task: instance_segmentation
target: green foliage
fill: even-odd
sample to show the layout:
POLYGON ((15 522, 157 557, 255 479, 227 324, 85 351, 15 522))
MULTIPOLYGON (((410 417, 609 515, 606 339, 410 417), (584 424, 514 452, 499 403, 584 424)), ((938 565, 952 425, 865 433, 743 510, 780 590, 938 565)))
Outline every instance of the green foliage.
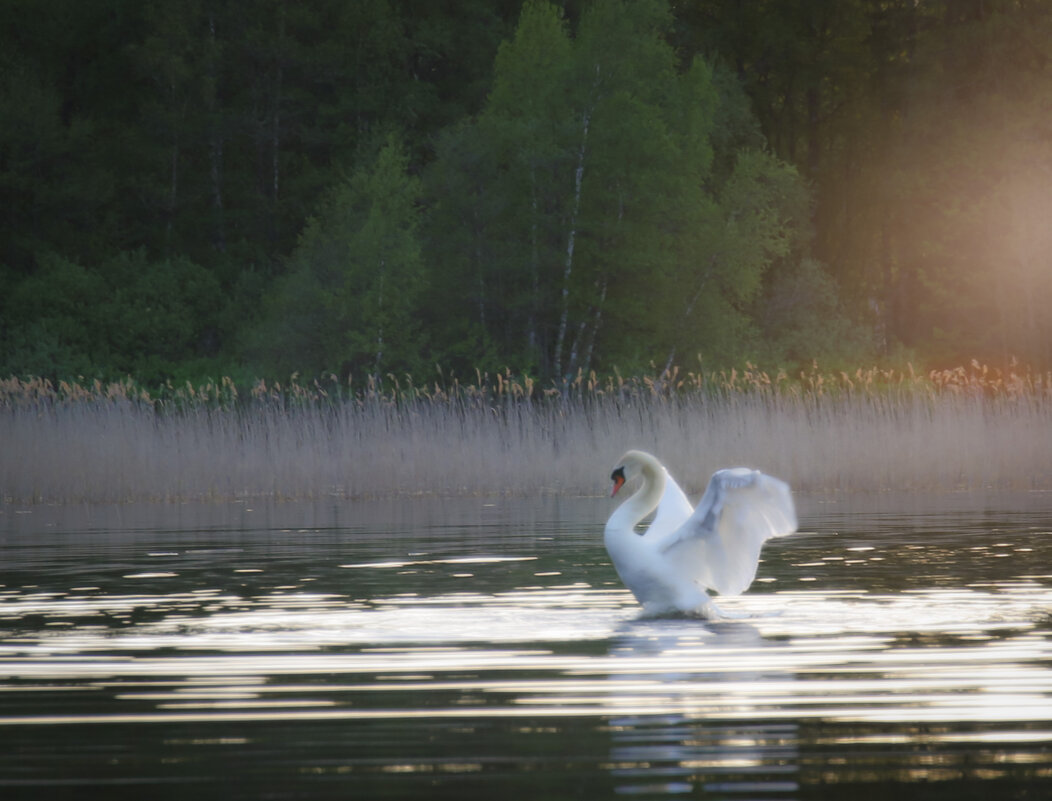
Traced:
POLYGON ((865 326, 852 320, 842 307, 835 282, 821 264, 813 259, 805 258, 798 263, 776 270, 763 296, 757 300, 757 316, 762 327, 764 347, 762 358, 767 363, 804 368, 816 360, 824 365, 856 365, 864 363, 872 356, 873 344, 865 326))
POLYGON ((51 377, 77 375, 93 376, 108 358, 104 333, 107 324, 102 311, 109 289, 100 275, 58 256, 41 256, 37 271, 30 277, 18 284, 2 303, 5 328, 2 352, 4 356, 3 373, 24 376, 41 374, 51 377))
POLYGON ((54 255, 43 257, 36 273, 18 284, 4 304, 5 332, 4 360, 0 373, 20 375, 42 374, 53 377, 135 375, 145 383, 159 383, 170 377, 176 364, 207 353, 221 306, 219 285, 208 271, 184 259, 150 261, 142 251, 120 255, 93 270, 54 255))
POLYGON ((146 382, 221 374, 424 371, 437 362, 461 375, 506 368, 557 381, 588 369, 634 371, 701 359, 709 367, 744 360, 855 359, 906 351, 931 364, 1019 358, 1038 369, 1052 364, 1052 298, 1047 101, 1052 83, 1052 7, 1048 3, 852 0, 669 3, 665 0, 415 2, 411 0, 207 2, 11 0, 0 11, 0 372, 137 377, 146 382))
MULTIPOLYGON (((664 2, 602 2, 586 6, 575 37, 551 3, 527 2, 514 37, 500 49, 495 66, 494 89, 478 121, 449 130, 441 142, 427 182, 440 225, 428 234, 445 248, 435 251, 442 264, 464 265, 456 285, 467 294, 481 340, 497 343, 509 364, 543 375, 562 375, 595 366, 635 368, 676 353, 701 351, 718 360, 745 353, 739 338, 749 327, 744 305, 757 293, 766 267, 805 240, 807 193, 795 172, 762 153, 739 153, 741 143, 755 142, 743 117, 741 99, 700 59, 681 72, 666 38, 672 21, 664 2), (741 161, 731 173, 712 168, 718 147, 723 157, 741 161), (451 240, 442 233, 457 221, 465 222, 463 235, 451 240), (716 134, 717 122, 733 121, 732 131, 716 134)), ((458 309, 451 294, 445 308, 458 309)))
POLYGON ((745 4, 702 2, 684 11, 679 47, 700 49, 741 76, 767 140, 778 155, 798 165, 815 183, 815 256, 828 265, 853 316, 873 321, 873 334, 887 353, 906 347, 939 364, 978 358, 1006 363, 1015 356, 1041 366, 1052 362, 1052 328, 1040 310, 1052 302, 1044 224, 1050 212, 1045 190, 1052 164, 1047 135, 1047 97, 1052 81, 1052 6, 1046 3, 881 2, 870 0, 802 4, 779 0, 745 4))
POLYGON ((918 58, 926 73, 905 99, 913 114, 899 135, 909 147, 888 157, 893 179, 888 183, 886 200, 896 211, 887 222, 886 252, 894 267, 883 277, 887 305, 897 311, 901 339, 911 345, 923 344, 946 363, 966 352, 980 358, 1006 362, 1014 356, 1042 365, 1052 360, 1052 324, 1044 311, 1052 300, 1052 243, 1048 223, 1052 208, 1048 192, 1052 164, 1047 99, 1052 87, 1052 12, 1030 14, 1006 9, 985 19, 959 18, 954 25, 932 32, 920 42, 918 58), (947 87, 942 76, 957 74, 960 87, 947 87))
POLYGON ((150 261, 142 250, 127 254, 122 254, 102 265, 101 271, 109 288, 108 297, 101 307, 111 357, 108 365, 120 374, 134 375, 147 384, 159 383, 172 375, 173 365, 214 352, 217 321, 222 307, 219 283, 210 272, 186 259, 169 259, 158 262, 150 261))
POLYGON ((264 370, 274 373, 332 371, 378 373, 407 370, 419 362, 419 334, 413 317, 422 288, 422 263, 418 234, 419 180, 409 174, 404 146, 392 136, 374 159, 329 192, 310 219, 291 258, 289 273, 276 285, 267 301, 268 309, 249 347, 264 370))

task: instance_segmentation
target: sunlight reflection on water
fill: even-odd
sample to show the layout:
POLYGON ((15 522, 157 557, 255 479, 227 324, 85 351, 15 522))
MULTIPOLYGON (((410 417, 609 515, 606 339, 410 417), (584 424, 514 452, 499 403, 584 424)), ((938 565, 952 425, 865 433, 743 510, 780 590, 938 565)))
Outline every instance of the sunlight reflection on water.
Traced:
MULTIPOLYGON (((5 619, 109 617, 132 610, 161 612, 164 618, 119 629, 81 624, 7 638, 0 648, 0 675, 23 680, 126 678, 181 674, 190 683, 209 680, 209 698, 192 706, 201 710, 251 710, 255 720, 261 707, 300 718, 305 707, 327 707, 326 716, 352 718, 416 714, 402 705, 362 708, 347 703, 350 694, 475 693, 478 701, 447 708, 421 704, 425 716, 679 714, 698 719, 795 719, 803 717, 845 721, 989 721, 1052 719, 1052 677, 1048 637, 1035 627, 1040 615, 1052 608, 1052 589, 1025 582, 999 592, 930 590, 871 597, 859 592, 793 592, 749 595, 723 603, 748 619, 714 623, 689 619, 639 620, 630 597, 621 589, 593 589, 582 583, 493 594, 457 593, 429 598, 392 596, 357 605, 333 595, 296 593, 255 598, 247 610, 243 598, 215 594, 63 599, 44 594, 5 602, 5 619), (377 672, 430 675, 428 682, 370 680, 369 685, 319 686, 325 697, 300 697, 301 688, 272 685, 244 696, 242 676, 257 676, 256 683, 292 675, 355 676, 377 672), (501 650, 497 643, 578 643, 589 640, 610 642, 607 652, 569 656, 546 649, 501 650), (546 674, 510 681, 481 679, 481 674, 496 671, 546 674), (214 698, 223 689, 214 684, 230 673, 238 679, 234 698, 214 698), (435 673, 469 670, 470 680, 437 682, 435 673), (923 643, 925 635, 937 635, 939 643, 923 643)), ((177 686, 157 708, 187 710, 187 687, 177 686)), ((27 716, 5 722, 33 723, 27 716)), ((164 717, 151 711, 142 721, 164 717)), ((117 700, 146 696, 117 694, 117 700)))
MULTIPOLYGON (((778 798, 821 797, 820 786, 920 781, 997 783, 1001 797, 1014 797, 1022 783, 1052 782, 1052 679, 1049 628, 1052 594, 1043 524, 1029 517, 1006 529, 965 529, 917 518, 907 530, 885 520, 886 532, 833 526, 793 537, 767 555, 754 591, 720 604, 742 620, 642 619, 601 552, 601 525, 578 517, 508 535, 492 529, 423 530, 396 537, 356 537, 344 529, 303 532, 295 547, 265 531, 203 533, 147 532, 141 538, 117 536, 84 564, 84 534, 48 542, 4 539, 8 566, 0 592, 0 737, 30 749, 17 774, 32 787, 58 770, 87 785, 125 775, 103 765, 63 767, 61 754, 78 749, 76 732, 88 726, 113 747, 140 748, 158 783, 172 754, 170 727, 177 726, 199 780, 214 782, 213 749, 236 754, 240 771, 269 783, 276 768, 257 752, 273 736, 314 738, 328 756, 300 752, 281 780, 295 783, 311 776, 366 778, 377 797, 411 797, 425 788, 405 777, 442 775, 460 796, 485 797, 522 779, 524 753, 551 772, 589 775, 589 787, 646 798, 701 792, 778 798), (481 785, 451 778, 486 776, 481 785)), ((14 775, 13 757, 0 757, 0 787, 14 775)))

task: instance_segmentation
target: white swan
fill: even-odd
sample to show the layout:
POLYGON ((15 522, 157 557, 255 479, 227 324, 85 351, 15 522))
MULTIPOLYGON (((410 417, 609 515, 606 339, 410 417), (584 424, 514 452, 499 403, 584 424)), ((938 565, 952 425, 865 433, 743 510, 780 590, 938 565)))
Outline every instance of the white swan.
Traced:
POLYGON ((741 467, 716 471, 696 509, 656 457, 641 451, 628 451, 610 476, 614 483, 612 498, 628 480, 641 475, 643 485, 611 515, 604 530, 604 544, 622 581, 643 606, 645 616, 680 612, 714 618, 722 614, 705 590, 714 590, 725 596, 743 593, 755 578, 761 548, 767 539, 794 533, 798 523, 788 484, 756 470, 741 467), (636 534, 636 525, 657 508, 657 514, 645 534, 636 534))

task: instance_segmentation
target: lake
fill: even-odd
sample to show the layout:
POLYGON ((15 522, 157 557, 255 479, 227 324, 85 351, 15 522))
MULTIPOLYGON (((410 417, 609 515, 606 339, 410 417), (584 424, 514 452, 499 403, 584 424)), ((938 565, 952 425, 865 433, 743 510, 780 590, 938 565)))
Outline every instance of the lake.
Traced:
POLYGON ((742 618, 717 622, 680 618, 641 620, 633 597, 620 585, 603 549, 601 528, 614 503, 606 499, 481 499, 96 507, 0 507, 0 798, 149 798, 562 799, 1037 799, 1052 795, 1052 495, 798 496, 802 532, 768 544, 752 590, 720 604, 742 618))

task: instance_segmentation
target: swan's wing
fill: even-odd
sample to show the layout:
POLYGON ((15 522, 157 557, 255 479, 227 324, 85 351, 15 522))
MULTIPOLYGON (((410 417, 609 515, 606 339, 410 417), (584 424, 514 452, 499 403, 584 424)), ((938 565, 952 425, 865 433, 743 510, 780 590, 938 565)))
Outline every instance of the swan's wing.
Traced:
POLYGON ((761 549, 767 539, 791 534, 797 529, 797 518, 789 487, 785 482, 754 470, 735 468, 715 472, 703 497, 691 517, 660 546, 669 563, 679 572, 724 595, 736 595, 746 590, 754 579, 761 549))
POLYGON ((666 482, 654 519, 645 534, 646 538, 657 541, 661 540, 677 531, 690 518, 695 510, 686 495, 664 467, 666 482))

